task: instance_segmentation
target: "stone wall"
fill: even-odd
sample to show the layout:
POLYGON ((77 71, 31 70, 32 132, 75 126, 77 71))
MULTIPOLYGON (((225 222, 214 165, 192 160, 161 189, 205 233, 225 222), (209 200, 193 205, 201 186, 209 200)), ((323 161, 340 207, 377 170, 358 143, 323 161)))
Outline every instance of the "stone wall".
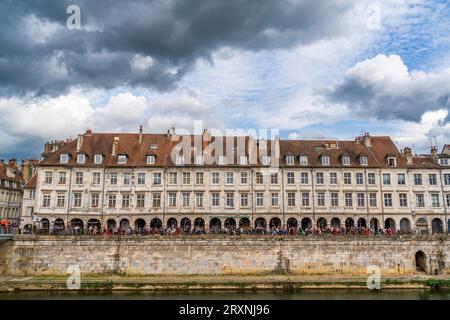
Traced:
POLYGON ((427 273, 434 273, 436 268, 443 272, 450 272, 450 240, 429 239, 425 240, 411 239, 405 240, 336 238, 332 240, 328 239, 284 238, 250 238, 232 239, 220 238, 206 239, 198 238, 176 239, 140 238, 100 238, 73 236, 32 236, 18 235, 12 240, 0 244, 0 270, 2 274, 20 275, 43 274, 67 274, 67 267, 78 264, 83 274, 93 273, 154 275, 221 274, 308 273, 312 274, 329 273, 366 273, 368 265, 378 265, 384 274, 410 274, 416 272, 415 253, 419 250, 425 252, 427 273))

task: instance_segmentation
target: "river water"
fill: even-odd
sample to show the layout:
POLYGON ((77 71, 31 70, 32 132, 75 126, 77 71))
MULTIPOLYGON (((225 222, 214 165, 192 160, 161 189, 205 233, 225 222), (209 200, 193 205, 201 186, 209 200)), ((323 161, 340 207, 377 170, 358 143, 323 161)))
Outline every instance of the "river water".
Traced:
POLYGON ((357 289, 306 289, 293 291, 277 290, 180 290, 158 291, 129 290, 123 291, 20 291, 8 293, 0 293, 0 300, 16 299, 64 300, 69 299, 109 300, 113 299, 128 300, 147 300, 151 299, 158 300, 170 299, 177 300, 206 300, 210 299, 225 300, 229 299, 238 300, 242 299, 249 300, 255 299, 262 300, 333 300, 337 299, 352 300, 408 300, 412 299, 417 300, 450 300, 450 289, 384 289, 379 292, 357 289))

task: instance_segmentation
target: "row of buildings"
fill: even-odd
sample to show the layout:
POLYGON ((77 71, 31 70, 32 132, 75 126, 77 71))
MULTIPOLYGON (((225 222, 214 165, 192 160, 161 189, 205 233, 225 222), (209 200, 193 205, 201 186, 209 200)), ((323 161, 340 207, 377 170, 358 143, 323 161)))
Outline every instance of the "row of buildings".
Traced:
POLYGON ((164 134, 144 134, 141 129, 139 133, 131 134, 96 133, 89 130, 72 140, 47 143, 34 175, 25 186, 23 192, 21 223, 26 228, 34 227, 45 230, 92 226, 114 228, 168 227, 178 225, 187 228, 261 227, 282 226, 298 227, 327 226, 368 227, 372 229, 389 228, 397 230, 436 233, 447 232, 450 226, 450 148, 447 144, 439 154, 435 147, 427 155, 413 155, 410 148, 406 148, 400 152, 389 137, 364 135, 350 141, 320 140, 280 140, 277 136, 273 140, 255 139, 249 136, 221 137, 213 136, 206 130, 200 135, 178 136, 173 129, 164 134))

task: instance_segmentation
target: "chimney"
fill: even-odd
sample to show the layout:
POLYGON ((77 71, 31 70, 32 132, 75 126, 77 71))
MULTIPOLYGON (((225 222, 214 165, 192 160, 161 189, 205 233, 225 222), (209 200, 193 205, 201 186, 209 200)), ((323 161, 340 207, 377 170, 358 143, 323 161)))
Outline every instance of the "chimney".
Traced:
POLYGON ((112 155, 115 156, 117 155, 117 151, 119 142, 119 137, 114 137, 114 139, 112 147, 112 155))
POLYGON ((46 142, 48 143, 45 143, 44 148, 44 153, 49 153, 51 149, 52 144, 50 142, 46 142))
POLYGON ((434 146, 432 146, 430 151, 431 155, 432 158, 436 160, 438 158, 437 155, 437 148, 434 146))
POLYGON ((87 129, 84 135, 87 136, 91 136, 92 134, 92 130, 91 129, 87 129))
POLYGON ((143 132, 143 128, 141 124, 139 130, 139 143, 142 143, 143 132))
POLYGON ((369 133, 367 132, 365 132, 363 138, 363 142, 366 147, 371 147, 371 137, 369 133))
POLYGON ((404 158, 406 159, 407 165, 411 165, 413 164, 413 160, 411 148, 407 147, 405 147, 403 151, 404 158))
POLYGON ((81 151, 81 149, 83 145, 83 135, 79 134, 77 140, 77 152, 81 151))
POLYGON ((16 167, 17 160, 13 158, 14 159, 9 159, 8 164, 8 166, 12 168, 16 167))

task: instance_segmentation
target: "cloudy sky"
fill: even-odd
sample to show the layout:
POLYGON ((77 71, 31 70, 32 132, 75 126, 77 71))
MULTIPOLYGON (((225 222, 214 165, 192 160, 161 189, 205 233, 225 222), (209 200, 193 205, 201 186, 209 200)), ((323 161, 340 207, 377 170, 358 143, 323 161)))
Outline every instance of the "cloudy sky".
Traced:
POLYGON ((209 128, 230 129, 279 129, 282 137, 295 139, 318 138, 352 139, 366 130, 375 135, 391 135, 399 147, 411 146, 416 153, 427 152, 432 138, 439 146, 450 141, 450 6, 447 1, 428 0, 332 1, 300 0, 272 1, 256 0, 130 1, 119 3, 105 0, 87 1, 38 1, 2 0, 0 7, 0 158, 38 157, 46 141, 73 137, 89 128, 96 132, 136 132, 142 123, 146 132, 162 132, 174 123, 177 128, 191 129, 195 120, 209 128), (67 7, 78 4, 81 14, 80 29, 67 27, 67 7))

